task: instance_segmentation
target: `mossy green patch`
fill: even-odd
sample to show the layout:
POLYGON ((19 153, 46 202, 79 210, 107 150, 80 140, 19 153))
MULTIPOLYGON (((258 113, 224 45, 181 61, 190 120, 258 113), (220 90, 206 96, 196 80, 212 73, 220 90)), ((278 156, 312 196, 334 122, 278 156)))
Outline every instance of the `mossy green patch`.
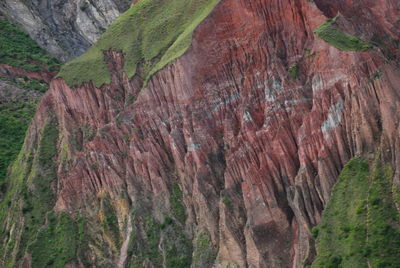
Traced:
POLYGON ((339 267, 368 267, 369 263, 373 267, 400 267, 400 259, 396 256, 400 256, 400 230, 398 226, 399 216, 395 206, 391 191, 392 173, 390 168, 384 166, 377 160, 371 172, 367 162, 356 157, 348 163, 340 174, 339 180, 333 190, 331 199, 323 214, 322 222, 319 226, 313 229, 313 234, 317 239, 317 255, 312 267, 334 268, 339 267))
POLYGON ((146 79, 172 61, 184 54, 190 45, 193 31, 209 14, 220 0, 142 0, 135 4, 126 12, 118 18, 100 38, 98 42, 80 57, 68 63, 61 69, 59 76, 65 79, 70 86, 79 86, 84 82, 93 81, 97 88, 106 83, 110 83, 110 74, 106 65, 105 52, 111 49, 123 52, 125 60, 124 71, 130 78, 137 73, 146 79))
POLYGON ((324 23, 315 29, 313 32, 326 42, 330 44, 340 50, 347 51, 365 51, 372 48, 372 45, 358 38, 348 34, 342 31, 335 26, 335 24, 337 17, 333 18, 334 19, 329 19, 324 23))
POLYGON ((0 77, 0 80, 9 82, 9 83, 17 86, 21 88, 31 90, 35 90, 43 93, 47 91, 49 88, 49 84, 45 81, 42 79, 30 78, 26 76, 18 76, 13 78, 5 77, 0 77))
POLYGON ((6 64, 22 68, 27 70, 34 71, 50 70, 51 71, 58 71, 60 65, 59 61, 47 55, 47 53, 42 49, 25 33, 13 25, 4 20, 0 19, 0 63, 6 64))

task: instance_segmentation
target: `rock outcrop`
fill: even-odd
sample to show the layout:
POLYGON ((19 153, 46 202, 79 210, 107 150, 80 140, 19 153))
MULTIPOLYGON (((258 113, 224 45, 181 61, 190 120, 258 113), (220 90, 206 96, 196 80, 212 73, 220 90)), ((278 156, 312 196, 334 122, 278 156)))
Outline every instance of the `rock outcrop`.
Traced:
MULTIPOLYGON (((138 264, 142 267, 173 267, 166 264, 175 250, 191 248, 194 253, 186 254, 194 267, 301 267, 311 264, 315 254, 314 241, 309 230, 320 222, 322 211, 329 200, 331 191, 345 163, 352 157, 374 155, 379 148, 384 160, 394 168, 394 185, 399 183, 400 150, 399 127, 400 102, 399 39, 399 2, 394 0, 355 1, 301 0, 254 0, 250 1, 222 0, 210 15, 195 31, 190 49, 181 57, 155 74, 145 83, 138 73, 130 80, 124 72, 124 56, 117 51, 105 51, 112 82, 97 88, 91 82, 72 88, 61 78, 55 79, 40 105, 25 142, 18 166, 26 168, 28 155, 35 158, 30 163, 40 163, 41 139, 50 123, 58 129, 57 152, 52 158, 55 162, 56 178, 50 185, 54 196, 54 211, 68 214, 77 221, 82 216, 89 222, 86 245, 79 256, 69 262, 70 267, 82 267, 84 257, 87 263, 106 267, 138 264), (341 51, 312 32, 328 19, 336 16, 335 28, 347 34, 338 38, 358 37, 373 46, 365 51, 341 51), (170 230, 169 224, 173 224, 175 233, 170 230), (110 229, 113 221, 117 231, 110 229), (192 241, 192 247, 184 243, 192 241)), ((13 200, 9 205, 3 240, 4 256, 12 256, 29 267, 33 264, 29 249, 20 255, 17 242, 13 248, 10 243, 23 237, 24 215, 15 211, 25 202, 13 200)), ((15 166, 11 178, 35 178, 30 169, 18 173, 15 166)), ((174 267, 189 267, 182 256, 178 265, 174 267)))
POLYGON ((99 0, 95 1, 81 0, 51 0, 41 1, 5 0, 0 3, 0 11, 4 16, 27 32, 40 46, 46 50, 53 56, 64 61, 74 58, 80 55, 88 49, 114 20, 123 12, 128 9, 132 1, 130 0, 99 0))

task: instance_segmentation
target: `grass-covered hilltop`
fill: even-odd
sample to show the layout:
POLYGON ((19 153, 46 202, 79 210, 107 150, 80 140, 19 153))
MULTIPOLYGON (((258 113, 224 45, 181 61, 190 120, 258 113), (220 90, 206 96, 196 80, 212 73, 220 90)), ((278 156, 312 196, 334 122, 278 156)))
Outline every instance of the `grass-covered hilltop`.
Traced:
POLYGON ((153 74, 175 59, 183 55, 191 44, 192 34, 196 27, 215 7, 219 0, 166 0, 162 1, 148 0, 141 0, 118 18, 100 38, 98 42, 80 57, 68 63, 61 70, 58 76, 65 79, 70 86, 78 86, 85 82, 93 81, 96 87, 100 87, 103 83, 110 83, 110 74, 107 68, 104 53, 110 49, 123 52, 125 61, 124 69, 129 78, 138 73, 139 64, 142 68, 141 77, 147 79, 153 74))

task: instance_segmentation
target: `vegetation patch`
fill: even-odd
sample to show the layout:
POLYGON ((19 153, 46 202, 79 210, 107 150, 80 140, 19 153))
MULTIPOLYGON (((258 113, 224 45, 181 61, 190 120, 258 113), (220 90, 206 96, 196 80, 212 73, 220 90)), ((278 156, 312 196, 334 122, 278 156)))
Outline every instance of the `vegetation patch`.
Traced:
POLYGON ((184 223, 186 219, 186 215, 185 208, 183 202, 183 194, 178 184, 174 184, 172 188, 172 192, 170 198, 170 202, 172 213, 177 220, 182 223, 184 223))
POLYGON ((104 216, 101 220, 101 226, 104 233, 109 237, 110 237, 116 249, 119 250, 122 243, 122 239, 120 235, 118 220, 116 213, 111 203, 110 199, 107 197, 103 199, 102 200, 101 206, 102 211, 101 211, 104 216))
POLYGON ((340 174, 339 180, 334 188, 331 199, 324 212, 321 224, 313 229, 313 236, 317 238, 317 255, 312 267, 334 268, 339 267, 381 267, 400 267, 400 261, 398 257, 400 253, 400 229, 398 225, 400 218, 395 206, 391 190, 393 177, 391 169, 382 165, 378 160, 371 171, 367 162, 356 157, 348 163, 340 174))
POLYGON ((9 241, 8 245, 16 244, 7 248, 3 244, 0 250, 11 262, 11 266, 17 261, 23 258, 24 254, 30 245, 35 242, 39 232, 46 223, 46 215, 54 207, 54 197, 52 188, 52 182, 56 178, 55 161, 57 154, 58 130, 57 121, 54 119, 49 121, 43 129, 38 143, 36 149, 32 147, 22 151, 11 168, 10 176, 6 179, 7 190, 3 200, 0 204, 0 223, 3 223, 5 217, 16 224, 14 232, 10 233, 6 226, 2 224, 2 227, 0 235, 1 241, 9 241), (18 253, 16 258, 9 255, 14 250, 14 246, 18 248, 18 253), (23 233, 21 237, 15 235, 19 232, 23 233))
POLYGON ((49 89, 49 85, 45 80, 41 79, 30 78, 26 76, 17 76, 17 77, 10 79, 12 78, 4 77, 0 77, 0 80, 6 81, 19 87, 25 89, 35 90, 43 93, 47 91, 49 89))
POLYGON ((46 267, 63 268, 69 262, 75 258, 78 244, 78 228, 69 215, 63 213, 58 216, 52 212, 47 216, 47 225, 38 233, 37 238, 29 247, 29 251, 32 256, 32 267, 46 267))
POLYGON ((232 201, 227 197, 225 196, 221 198, 221 202, 225 205, 226 205, 227 208, 231 210, 233 210, 233 206, 232 201))
POLYGON ((335 26, 335 24, 337 17, 333 18, 334 19, 329 19, 324 23, 315 29, 314 33, 326 42, 330 44, 336 48, 343 51, 365 51, 371 49, 372 45, 358 38, 348 34, 342 31, 335 26))
POLYGON ((299 65, 297 64, 294 65, 289 68, 289 72, 291 79, 295 80, 296 79, 299 77, 300 69, 299 65))
POLYGON ((42 130, 38 143, 29 149, 21 151, 18 158, 12 166, 10 174, 7 180, 9 188, 3 200, 0 204, 0 223, 6 217, 14 223, 15 228, 13 232, 9 232, 5 225, 1 226, 0 241, 10 241, 0 246, 0 251, 4 257, 10 261, 6 264, 10 267, 19 266, 26 252, 30 253, 32 257, 32 267, 65 267, 65 265, 79 256, 83 263, 87 263, 85 258, 83 249, 87 248, 85 228, 86 220, 81 217, 76 223, 68 214, 62 213, 58 215, 52 211, 55 202, 52 186, 56 177, 56 159, 58 155, 58 143, 59 133, 57 120, 51 117, 42 130), (18 246, 16 258, 11 254, 18 246), (21 231, 22 236, 14 235, 21 231))
POLYGON ((128 267, 142 268, 149 265, 153 267, 163 267, 163 265, 169 268, 183 268, 190 267, 192 263, 192 245, 191 241, 186 235, 182 225, 173 220, 171 217, 166 216, 162 223, 158 221, 153 217, 148 214, 148 211, 141 211, 140 216, 138 212, 132 216, 133 230, 131 234, 128 252, 128 258, 129 260, 128 267))
POLYGON ((37 157, 33 159, 33 163, 30 176, 24 177, 25 181, 21 186, 21 195, 23 199, 23 212, 25 220, 24 225, 25 227, 21 243, 21 250, 24 250, 26 246, 29 242, 34 240, 40 227, 44 224, 46 213, 52 210, 54 202, 54 194, 51 185, 56 178, 56 172, 55 157, 57 156, 58 128, 57 121, 54 119, 44 127, 39 146, 37 157))
POLYGON ((23 143, 26 131, 35 112, 36 101, 18 101, 0 104, 0 179, 0 184, 4 181, 8 167, 18 154, 23 143))
POLYGON ((391 168, 384 166, 381 162, 377 162, 374 170, 372 174, 372 180, 369 192, 368 203, 369 205, 367 218, 368 224, 368 237, 367 246, 364 251, 372 266, 373 267, 392 267, 390 268, 400 267, 400 228, 399 224, 400 220, 400 216, 396 208, 395 201, 392 190, 392 186, 393 172, 391 168))
POLYGON ((93 81, 97 88, 106 83, 110 83, 110 74, 106 65, 105 53, 111 49, 115 51, 120 51, 125 55, 124 71, 130 77, 138 74, 147 79, 153 74, 175 59, 183 55, 190 45, 193 31, 209 14, 220 0, 166 0, 162 1, 154 0, 141 0, 133 6, 116 20, 100 38, 98 42, 80 57, 64 65, 59 74, 71 86, 79 86, 84 82, 93 81))
POLYGON ((60 62, 54 58, 48 56, 46 52, 42 49, 25 33, 13 25, 4 20, 0 19, 0 63, 22 68, 31 71, 58 71, 60 66, 60 62))
MULTIPOLYGON (((26 131, 35 112, 35 109, 38 98, 31 98, 21 95, 14 99, 8 98, 0 101, 0 185, 4 180, 8 167, 17 156, 21 148, 26 131)), ((6 64, 22 68, 31 71, 58 71, 60 63, 55 59, 47 55, 45 51, 43 50, 21 30, 4 20, 0 19, 0 64, 6 64)), ((49 86, 44 80, 29 78, 24 76, 10 78, 8 77, 0 77, 0 80, 6 81, 19 87, 24 89, 44 92, 48 90, 49 86)))
POLYGON ((216 258, 217 254, 216 248, 212 244, 210 236, 207 232, 203 231, 198 233, 197 234, 194 240, 194 247, 192 265, 191 267, 194 268, 208 267, 212 267, 216 258))

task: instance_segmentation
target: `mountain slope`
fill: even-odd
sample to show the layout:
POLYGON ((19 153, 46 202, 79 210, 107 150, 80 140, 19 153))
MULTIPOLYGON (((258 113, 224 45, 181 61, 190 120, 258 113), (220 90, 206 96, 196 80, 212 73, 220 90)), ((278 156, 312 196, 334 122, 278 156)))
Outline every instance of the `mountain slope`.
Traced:
POLYGON ((4 181, 9 164, 15 159, 22 146, 25 133, 35 112, 36 105, 45 91, 49 88, 49 83, 51 79, 59 69, 60 63, 55 59, 51 57, 22 31, 5 20, 0 20, 0 109, 1 113, 0 118, 0 185, 4 181))
POLYGON ((40 46, 46 50, 53 56, 63 61, 69 60, 78 56, 87 50, 116 18, 130 7, 132 0, 98 0, 94 1, 88 0, 47 0, 43 1, 5 0, 0 3, 0 13, 30 34, 31 38, 35 40, 40 46))
MULTIPOLYGON (((40 105, 27 135, 25 143, 8 179, 8 191, 1 204, 2 244, 0 253, 4 264, 11 266, 22 264, 28 267, 82 267, 92 265, 99 267, 276 267, 300 267, 318 264, 320 256, 310 229, 321 222, 322 212, 345 164, 358 155, 371 162, 376 156, 393 170, 393 176, 387 176, 387 184, 397 191, 399 183, 399 99, 399 59, 397 22, 400 8, 398 1, 387 0, 355 2, 346 0, 333 1, 321 0, 257 0, 249 1, 221 0, 193 32, 191 45, 182 56, 159 69, 155 67, 181 33, 181 28, 172 39, 170 30, 158 32, 155 46, 143 46, 143 40, 127 38, 128 46, 141 49, 130 50, 117 41, 112 47, 98 43, 95 67, 91 70, 76 68, 80 60, 86 62, 88 54, 70 64, 51 86, 40 105), (68 81, 70 71, 90 73, 101 68, 107 77, 74 77, 68 81), (146 51, 156 61, 146 65, 146 51), (131 58, 138 50, 141 57, 131 58), (44 243, 53 236, 50 244, 44 243)), ((177 1, 141 1, 126 14, 139 15, 141 5, 173 3, 177 1)), ((147 16, 148 23, 169 18, 147 16)), ((106 32, 103 38, 113 37, 112 32, 106 32)), ((182 12, 188 6, 176 5, 182 12)), ((194 0, 187 3, 206 3, 200 0, 194 0)))

